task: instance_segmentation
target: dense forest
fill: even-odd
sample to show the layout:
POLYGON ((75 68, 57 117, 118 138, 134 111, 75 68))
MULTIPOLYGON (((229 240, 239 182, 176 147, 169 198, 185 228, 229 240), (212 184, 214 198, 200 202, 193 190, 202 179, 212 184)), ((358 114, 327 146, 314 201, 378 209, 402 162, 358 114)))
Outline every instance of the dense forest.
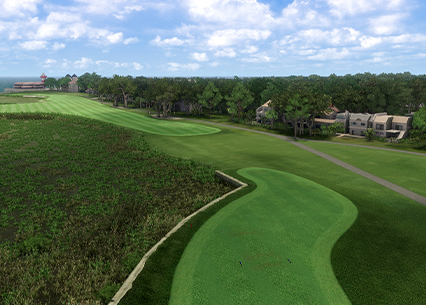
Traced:
MULTIPOLYGON (((409 72, 393 74, 374 74, 368 73, 340 76, 333 74, 327 77, 322 77, 317 75, 280 77, 224 78, 203 78, 199 77, 183 78, 150 78, 142 76, 136 77, 115 75, 111 78, 103 77, 95 72, 82 74, 76 82, 82 92, 88 91, 98 95, 100 100, 107 99, 114 102, 115 107, 120 102, 126 107, 130 104, 152 108, 165 117, 178 106, 183 106, 188 115, 201 115, 203 108, 208 109, 210 113, 229 114, 232 120, 253 120, 256 115, 256 109, 270 100, 269 106, 273 108, 266 113, 268 119, 279 122, 286 120, 297 122, 305 122, 309 125, 332 104, 342 111, 347 110, 354 113, 373 113, 386 112, 390 115, 402 115, 412 112, 418 112, 426 102, 426 75, 413 75, 409 72)), ((65 87, 70 78, 56 79, 47 77, 45 84, 51 89, 65 87)), ((415 117, 413 126, 419 128, 420 121, 415 117)), ((424 114, 418 113, 418 118, 424 114)))

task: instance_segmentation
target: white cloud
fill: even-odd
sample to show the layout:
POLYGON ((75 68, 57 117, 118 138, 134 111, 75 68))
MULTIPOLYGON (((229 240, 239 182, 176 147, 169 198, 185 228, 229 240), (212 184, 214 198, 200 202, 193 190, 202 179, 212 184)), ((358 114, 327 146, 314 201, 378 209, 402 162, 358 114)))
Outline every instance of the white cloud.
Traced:
POLYGON ((206 54, 207 53, 199 53, 195 52, 191 54, 191 58, 198 61, 207 61, 209 60, 206 54))
POLYGON ((138 71, 142 70, 143 68, 143 67, 140 63, 134 62, 133 65, 134 69, 138 71))
POLYGON ((96 65, 100 65, 99 66, 105 63, 109 63, 109 61, 103 60, 98 60, 97 62, 96 60, 96 65))
POLYGON ((217 62, 214 62, 210 63, 210 65, 211 67, 215 67, 219 65, 219 63, 217 62))
POLYGON ((311 49, 307 50, 299 50, 298 53, 297 51, 298 55, 303 56, 312 55, 316 53, 318 51, 316 50, 311 49))
POLYGON ((113 34, 107 36, 108 41, 112 43, 113 44, 115 44, 122 41, 123 37, 123 33, 121 32, 113 34))
POLYGON ((63 43, 61 43, 55 42, 52 47, 52 49, 56 51, 57 50, 59 50, 65 48, 65 44, 63 43))
POLYGON ((151 43, 161 47, 168 46, 179 46, 184 44, 184 41, 176 37, 170 38, 172 39, 167 39, 161 40, 161 37, 157 35, 157 36, 153 41, 152 39, 151 43))
POLYGON ((171 62, 172 63, 168 63, 169 66, 168 70, 174 72, 178 71, 179 70, 196 70, 200 68, 201 66, 197 63, 186 64, 182 64, 171 62))
POLYGON ((138 38, 134 37, 130 38, 124 40, 124 44, 128 45, 127 44, 137 43, 139 41, 138 38))
POLYGON ((132 68, 137 71, 143 70, 144 66, 137 62, 131 62, 133 63, 127 62, 120 63, 111 61, 103 60, 98 60, 94 63, 100 68, 106 65, 110 67, 117 68, 132 68))
POLYGON ((141 5, 131 5, 129 6, 125 6, 123 10, 119 11, 116 15, 115 13, 114 15, 117 19, 124 20, 125 16, 135 11, 136 12, 138 12, 144 9, 141 5))
POLYGON ((47 41, 41 41, 38 40, 34 41, 29 41, 18 44, 20 45, 22 49, 29 50, 36 50, 45 49, 47 44, 47 41))
POLYGON ((33 14, 37 12, 37 5, 43 1, 39 0, 3 0, 1 1, 0 2, 0 16, 3 17, 8 17, 15 16, 24 17, 28 15, 33 14))
POLYGON ((256 46, 247 46, 246 49, 239 51, 242 53, 254 53, 258 51, 260 49, 256 46))
POLYGON ((370 37, 364 36, 360 38, 361 46, 361 47, 366 48, 370 48, 383 42, 381 37, 370 37))
POLYGON ((49 68, 53 65, 57 63, 57 61, 53 59, 47 59, 43 62, 45 63, 44 66, 45 68, 49 68))
POLYGON ((241 42, 245 42, 250 40, 254 40, 258 41, 267 39, 271 35, 271 31, 267 30, 239 29, 241 30, 230 29, 228 30, 224 30, 216 31, 209 36, 208 41, 208 45, 214 48, 220 47, 224 47, 237 44, 241 42))
POLYGON ((374 11, 397 10, 397 11, 403 9, 407 5, 405 0, 348 0, 326 0, 331 9, 330 13, 341 18, 348 15, 352 16, 354 15, 361 14, 374 11))
POLYGON ((243 58, 242 60, 243 62, 256 63, 269 62, 273 59, 271 57, 267 56, 265 52, 264 52, 257 54, 253 54, 248 58, 243 58))
POLYGON ((124 20, 125 16, 133 12, 137 12, 143 10, 143 6, 140 5, 141 0, 76 0, 74 1, 80 3, 79 10, 89 14, 104 15, 109 15, 113 16, 118 19, 124 20))
POLYGON ((318 29, 311 29, 298 32, 299 40, 305 42, 306 45, 311 47, 317 44, 323 45, 324 43, 329 45, 336 46, 343 44, 353 43, 357 42, 361 33, 351 28, 347 28, 339 29, 336 28, 330 31, 325 31, 318 29))
POLYGON ((72 63, 70 60, 64 59, 63 60, 63 61, 61 65, 63 69, 69 69, 72 63))
POLYGON ((253 0, 188 0, 184 2, 188 9, 189 15, 196 20, 203 23, 216 23, 225 26, 236 26, 241 27, 254 26, 264 28, 269 28, 274 21, 269 5, 253 0))
POLYGON ((219 51, 218 50, 215 54, 215 56, 222 57, 228 57, 233 58, 237 56, 237 53, 233 50, 235 49, 230 48, 226 48, 226 49, 219 51))
POLYGON ((74 62, 74 67, 80 69, 87 69, 93 62, 92 60, 88 58, 82 57, 81 60, 77 61, 74 62))
POLYGON ((330 22, 328 18, 322 15, 312 8, 314 6, 311 1, 294 0, 292 3, 282 10, 282 16, 276 19, 277 24, 281 27, 290 28, 300 28, 300 26, 315 27, 324 27, 329 26, 330 22))
POLYGON ((374 33, 378 35, 388 35, 393 34, 397 32, 401 32, 402 26, 400 22, 401 20, 405 15, 401 14, 395 14, 393 15, 386 15, 373 18, 370 20, 371 28, 374 33))
POLYGON ((338 52, 336 48, 328 48, 326 49, 320 50, 317 54, 312 56, 308 56, 308 59, 313 60, 333 60, 342 59, 349 56, 350 54, 349 50, 345 48, 343 48, 341 52, 338 52))

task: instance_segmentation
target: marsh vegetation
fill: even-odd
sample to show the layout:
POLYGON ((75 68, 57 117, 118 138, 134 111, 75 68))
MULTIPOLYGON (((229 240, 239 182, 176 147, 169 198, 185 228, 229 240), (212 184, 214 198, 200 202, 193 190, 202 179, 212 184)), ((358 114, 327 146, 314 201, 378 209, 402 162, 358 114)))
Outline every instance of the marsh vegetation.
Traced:
POLYGON ((203 206, 234 188, 215 177, 215 167, 180 158, 171 157, 150 148, 142 132, 78 116, 53 113, 2 113, 0 120, 0 304, 107 304, 146 252, 174 227, 177 223, 203 206))

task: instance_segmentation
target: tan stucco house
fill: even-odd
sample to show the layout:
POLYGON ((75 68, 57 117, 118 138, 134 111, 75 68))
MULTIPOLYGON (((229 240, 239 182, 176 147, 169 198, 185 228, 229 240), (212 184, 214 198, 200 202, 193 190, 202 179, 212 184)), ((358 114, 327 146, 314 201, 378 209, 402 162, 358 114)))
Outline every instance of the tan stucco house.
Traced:
POLYGON ((389 133, 393 133, 392 128, 392 122, 393 116, 384 115, 382 116, 376 116, 373 121, 373 130, 376 135, 382 137, 389 137, 389 133))
POLYGON ((256 120, 259 124, 261 121, 261 117, 265 117, 267 111, 272 110, 272 107, 269 107, 269 103, 272 101, 270 100, 264 104, 256 109, 256 120))
POLYGON ((404 116, 394 116, 392 120, 392 125, 391 130, 388 131, 388 133, 387 137, 395 137, 398 139, 400 139, 408 137, 409 130, 412 128, 412 117, 404 116))
POLYGON ((371 127, 371 121, 374 116, 374 115, 366 113, 367 114, 358 113, 354 113, 350 116, 349 123, 349 134, 351 135, 364 136, 367 129, 371 127))

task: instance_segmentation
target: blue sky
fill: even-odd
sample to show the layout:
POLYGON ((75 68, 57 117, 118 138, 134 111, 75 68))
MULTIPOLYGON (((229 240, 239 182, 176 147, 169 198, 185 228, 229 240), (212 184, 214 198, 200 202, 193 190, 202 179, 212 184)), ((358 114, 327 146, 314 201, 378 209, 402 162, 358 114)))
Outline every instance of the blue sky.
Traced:
POLYGON ((318 75, 327 76, 333 73, 340 75, 369 72, 374 73, 396 73, 408 71, 414 74, 426 74, 426 2, 422 0, 302 0, 273 1, 239 0, 163 0, 155 1, 133 0, 72 0, 64 1, 42 0, 0 0, 0 76, 37 76, 44 72, 49 76, 63 76, 68 73, 80 75, 86 72, 96 72, 103 76, 121 75, 148 76, 260 76, 318 75))

